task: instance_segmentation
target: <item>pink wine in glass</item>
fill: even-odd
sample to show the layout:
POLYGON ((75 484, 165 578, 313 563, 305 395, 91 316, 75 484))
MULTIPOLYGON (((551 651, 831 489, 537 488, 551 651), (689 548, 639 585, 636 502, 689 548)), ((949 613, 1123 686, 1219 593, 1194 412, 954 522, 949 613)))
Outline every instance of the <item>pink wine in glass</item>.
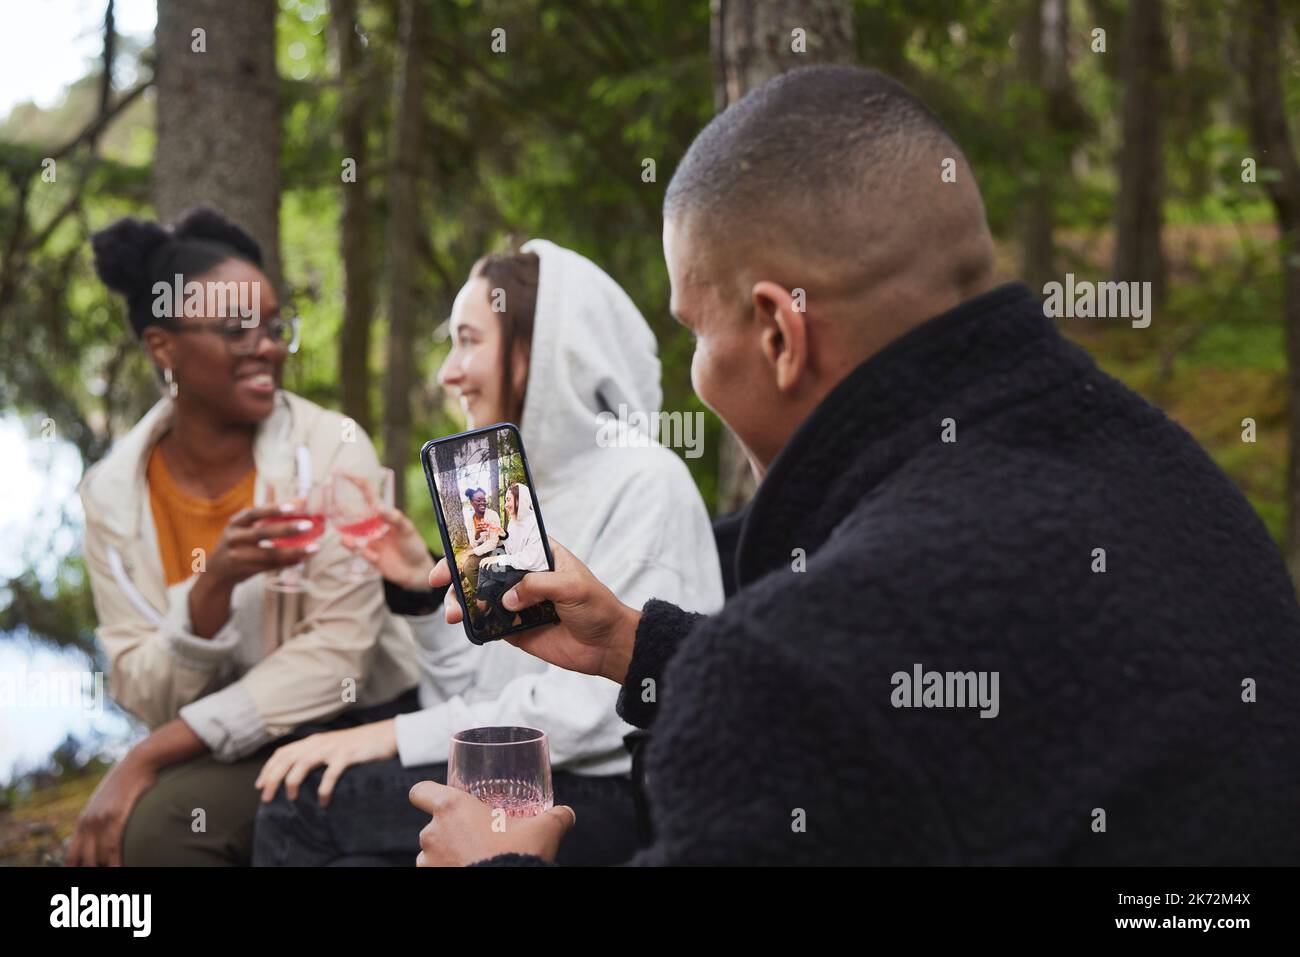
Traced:
POLYGON ((344 578, 352 583, 360 583, 377 578, 377 573, 366 554, 371 543, 384 537, 390 529, 383 510, 393 506, 395 477, 392 469, 381 469, 376 476, 368 477, 336 470, 331 474, 326 502, 326 512, 330 526, 339 533, 344 543, 354 554, 344 578))
POLYGON ((535 816, 549 810, 553 805, 553 800, 544 795, 542 789, 536 785, 524 781, 504 779, 490 779, 472 782, 466 789, 482 802, 495 809, 505 810, 508 818, 523 818, 535 816))
POLYGON ((259 524, 271 524, 294 523, 305 521, 311 522, 311 528, 296 533, 288 536, 271 540, 273 545, 282 548, 294 548, 306 546, 322 536, 325 528, 325 517, 323 513, 316 513, 294 512, 275 517, 259 524))
POLYGON ((547 734, 535 728, 508 726, 466 729, 453 734, 447 765, 447 784, 470 794, 495 811, 500 809, 510 818, 532 817, 553 807, 553 791, 547 734))
POLYGON ((382 537, 388 530, 388 523, 381 515, 376 514, 368 518, 354 522, 335 526, 340 533, 356 540, 363 545, 374 539, 382 537))

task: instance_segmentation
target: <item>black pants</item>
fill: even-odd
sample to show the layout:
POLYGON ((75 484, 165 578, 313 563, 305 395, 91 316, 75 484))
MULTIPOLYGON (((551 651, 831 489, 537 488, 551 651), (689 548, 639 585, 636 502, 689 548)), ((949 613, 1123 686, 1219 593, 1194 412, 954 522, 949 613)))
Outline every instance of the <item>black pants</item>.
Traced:
MULTIPOLYGON (((256 820, 253 862, 255 866, 412 866, 419 852, 419 833, 429 821, 429 815, 411 805, 407 793, 418 781, 431 780, 446 784, 446 764, 404 768, 396 758, 350 766, 338 780, 328 808, 321 809, 316 794, 324 769, 316 768, 303 780, 297 801, 289 801, 282 788, 271 803, 259 805, 256 820)), ((637 847, 636 811, 631 780, 624 777, 596 777, 557 771, 553 773, 554 802, 573 807, 577 822, 561 843, 557 863, 568 865, 613 865, 629 859, 637 847)))
POLYGON ((475 599, 497 604, 505 592, 522 580, 527 572, 509 566, 491 565, 485 566, 479 565, 475 599))

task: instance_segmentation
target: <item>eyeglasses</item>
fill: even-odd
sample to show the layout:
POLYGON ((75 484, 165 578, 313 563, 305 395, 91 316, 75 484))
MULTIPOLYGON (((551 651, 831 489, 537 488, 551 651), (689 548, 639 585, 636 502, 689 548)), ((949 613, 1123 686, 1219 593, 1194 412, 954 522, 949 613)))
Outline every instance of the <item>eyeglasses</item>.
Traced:
POLYGON ((286 316, 276 316, 264 322, 256 321, 249 324, 242 318, 234 317, 211 320, 192 320, 181 323, 173 322, 166 327, 173 332, 212 332, 222 337, 231 355, 244 356, 255 354, 263 335, 277 346, 284 345, 287 337, 287 351, 292 354, 298 351, 300 343, 300 317, 296 315, 286 316))

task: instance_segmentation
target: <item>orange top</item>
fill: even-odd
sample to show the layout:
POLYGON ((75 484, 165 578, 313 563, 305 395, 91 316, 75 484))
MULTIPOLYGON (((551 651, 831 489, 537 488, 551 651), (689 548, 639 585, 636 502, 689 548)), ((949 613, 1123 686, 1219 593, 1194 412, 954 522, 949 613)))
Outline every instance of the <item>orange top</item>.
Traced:
POLYGON ((485 517, 481 517, 476 514, 471 513, 473 522, 473 536, 476 540, 479 533, 486 529, 490 534, 501 535, 503 530, 499 525, 489 522, 485 517))
POLYGON ((178 487, 166 466, 159 449, 155 446, 149 458, 146 472, 151 507, 167 587, 188 578, 203 566, 196 567, 197 559, 193 549, 202 549, 205 560, 215 548, 230 518, 236 513, 254 504, 256 470, 252 469, 232 488, 215 499, 200 498, 189 495, 178 487))

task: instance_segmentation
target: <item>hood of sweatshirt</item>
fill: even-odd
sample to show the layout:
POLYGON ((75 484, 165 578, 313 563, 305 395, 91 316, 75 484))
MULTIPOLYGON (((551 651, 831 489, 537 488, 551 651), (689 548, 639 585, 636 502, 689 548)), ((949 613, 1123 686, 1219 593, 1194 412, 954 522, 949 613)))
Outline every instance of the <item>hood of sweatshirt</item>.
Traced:
POLYGON ((599 416, 605 411, 619 417, 620 405, 629 413, 657 414, 661 404, 660 368, 655 337, 634 303, 615 281, 586 257, 546 240, 534 239, 521 248, 539 256, 539 278, 530 361, 521 426, 530 466, 539 485, 552 488, 551 476, 566 472, 573 461, 598 449, 599 416))

